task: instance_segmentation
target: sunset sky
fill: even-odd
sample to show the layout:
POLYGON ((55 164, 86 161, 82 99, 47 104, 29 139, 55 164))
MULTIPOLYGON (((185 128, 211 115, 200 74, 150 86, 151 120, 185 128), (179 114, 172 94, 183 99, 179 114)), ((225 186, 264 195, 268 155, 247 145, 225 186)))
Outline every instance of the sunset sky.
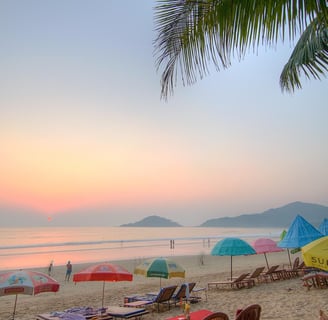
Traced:
POLYGON ((190 87, 183 87, 180 82, 173 97, 166 102, 160 100, 160 72, 156 71, 153 52, 154 28, 154 1, 70 0, 1 0, 0 5, 0 88, 0 217, 9 221, 8 208, 37 213, 49 219, 61 214, 77 217, 79 213, 106 210, 113 225, 137 221, 146 216, 156 214, 186 225, 200 224, 207 219, 225 216, 259 212, 295 201, 301 201, 328 205, 328 124, 328 81, 303 80, 304 87, 293 94, 282 93, 279 84, 279 75, 292 50, 290 43, 279 44, 276 49, 262 47, 257 53, 250 52, 242 62, 234 60, 231 68, 217 73, 213 67, 210 75, 190 87))

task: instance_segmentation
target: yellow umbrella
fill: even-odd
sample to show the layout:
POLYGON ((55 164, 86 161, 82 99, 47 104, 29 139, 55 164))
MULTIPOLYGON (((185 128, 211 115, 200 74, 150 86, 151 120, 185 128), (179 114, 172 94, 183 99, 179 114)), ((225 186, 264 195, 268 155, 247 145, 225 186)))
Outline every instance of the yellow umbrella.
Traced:
POLYGON ((320 238, 302 247, 302 254, 303 260, 306 266, 311 267, 317 268, 328 271, 328 236, 327 236, 320 238))

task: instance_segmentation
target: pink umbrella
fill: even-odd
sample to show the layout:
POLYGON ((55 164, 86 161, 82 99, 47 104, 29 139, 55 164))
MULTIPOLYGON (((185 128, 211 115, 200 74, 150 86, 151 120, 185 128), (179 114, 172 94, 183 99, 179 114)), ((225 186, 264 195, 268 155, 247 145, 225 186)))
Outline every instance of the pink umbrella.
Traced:
POLYGON ((260 238, 256 240, 255 240, 252 245, 255 250, 257 254, 264 254, 268 270, 269 268, 269 266, 268 261, 266 255, 266 253, 276 252, 280 252, 284 250, 283 249, 278 247, 276 242, 271 239, 267 238, 260 238))

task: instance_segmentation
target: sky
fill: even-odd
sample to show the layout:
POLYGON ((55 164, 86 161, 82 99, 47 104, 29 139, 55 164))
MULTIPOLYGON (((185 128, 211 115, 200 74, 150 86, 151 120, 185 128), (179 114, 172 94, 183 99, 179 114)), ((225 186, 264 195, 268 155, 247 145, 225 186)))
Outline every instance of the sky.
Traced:
POLYGON ((242 61, 234 60, 229 69, 218 72, 212 67, 209 75, 192 86, 183 86, 180 80, 173 96, 166 102, 160 99, 160 70, 156 70, 153 42, 156 37, 154 19, 154 1, 70 0, 0 0, 0 88, 0 216, 2 223, 16 223, 14 213, 21 212, 20 224, 24 225, 32 214, 36 217, 35 223, 42 222, 54 223, 57 217, 64 216, 68 223, 87 216, 91 219, 96 212, 105 212, 112 226, 137 221, 149 215, 158 215, 185 225, 196 225, 213 218, 260 212, 296 201, 328 205, 328 125, 328 102, 327 78, 320 81, 303 79, 303 89, 292 94, 282 93, 279 84, 279 75, 292 50, 293 43, 279 43, 276 48, 261 47, 257 53, 249 52, 242 61))

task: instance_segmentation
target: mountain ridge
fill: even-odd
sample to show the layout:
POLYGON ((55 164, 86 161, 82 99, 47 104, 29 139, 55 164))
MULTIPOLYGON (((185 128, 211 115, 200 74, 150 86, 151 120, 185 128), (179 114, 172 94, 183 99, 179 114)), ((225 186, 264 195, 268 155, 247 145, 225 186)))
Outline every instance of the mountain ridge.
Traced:
MULTIPOLYGON (((70 211, 49 215, 30 209, 0 205, 1 227, 79 227, 120 226, 113 221, 123 215, 128 214, 127 211, 114 210, 110 208, 88 208, 78 211, 70 211)), ((251 213, 230 217, 226 216, 224 217, 208 219, 198 225, 194 225, 194 227, 269 227, 287 228, 298 213, 317 228, 324 218, 328 218, 328 206, 318 204, 296 201, 277 208, 271 208, 259 213, 251 213)), ((124 226, 159 227, 183 227, 183 225, 161 216, 159 221, 148 221, 147 216, 134 223, 125 223, 124 226)), ((137 216, 142 217, 140 209, 137 216)), ((179 218, 179 214, 175 213, 174 217, 179 218)))
POLYGON ((234 217, 226 217, 210 219, 201 224, 200 227, 284 227, 288 227, 297 214, 301 215, 308 221, 315 226, 319 226, 323 219, 328 217, 328 207, 319 204, 307 203, 296 201, 277 208, 271 208, 260 213, 249 214, 245 214, 234 217))
MULTIPOLYGON (((244 214, 233 217, 226 217, 209 219, 197 227, 241 227, 245 228, 267 227, 287 228, 298 214, 302 216, 314 226, 318 226, 322 222, 324 218, 328 218, 328 207, 319 204, 307 203, 296 201, 277 208, 271 208, 260 213, 244 214)), ((121 227, 129 226, 132 227, 165 227, 169 226, 164 221, 169 221, 173 223, 175 227, 182 226, 177 223, 162 217, 154 216, 149 216, 137 222, 121 225, 121 227), (153 218, 156 217, 157 220, 153 218)))

